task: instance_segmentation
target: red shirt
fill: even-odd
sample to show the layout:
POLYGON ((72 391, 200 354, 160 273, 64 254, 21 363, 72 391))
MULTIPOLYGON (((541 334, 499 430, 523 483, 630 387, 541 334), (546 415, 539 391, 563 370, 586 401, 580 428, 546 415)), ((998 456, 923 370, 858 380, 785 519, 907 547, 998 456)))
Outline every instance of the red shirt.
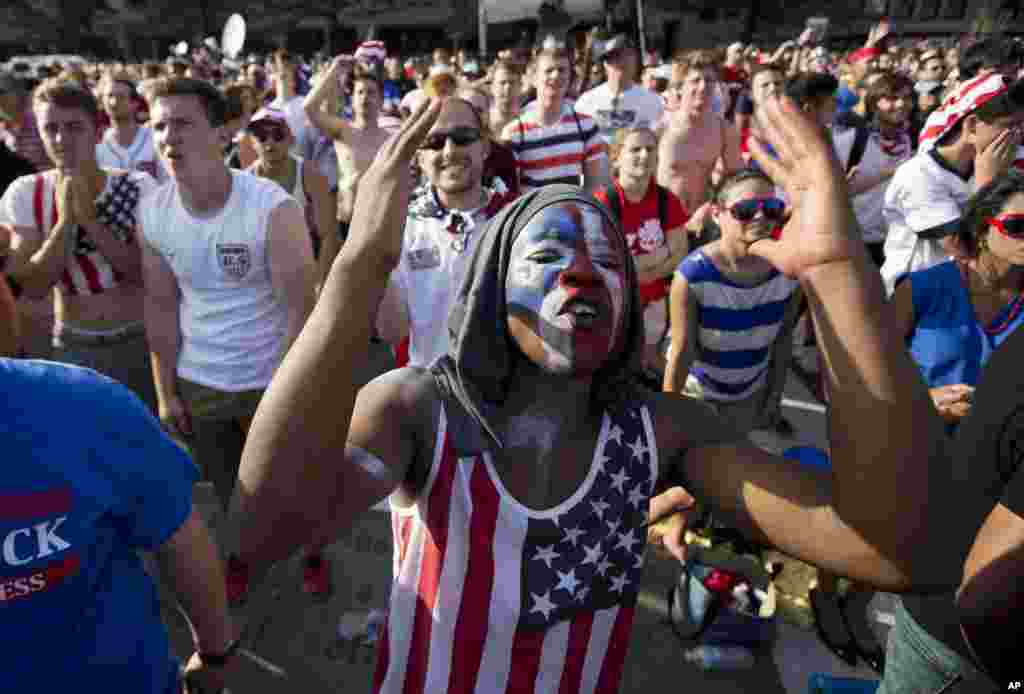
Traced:
MULTIPOLYGON (((630 250, 634 257, 648 254, 668 244, 667 231, 679 230, 675 233, 685 233, 681 228, 689 218, 689 214, 683 207, 678 197, 669 192, 666 209, 666 221, 668 229, 663 230, 658 216, 657 187, 652 176, 644 199, 636 203, 628 201, 620 184, 616 181, 614 186, 619 199, 622 214, 620 222, 630 250)), ((644 305, 663 299, 668 295, 671 284, 671 276, 640 285, 640 296, 644 305)), ((598 190, 594 196, 611 209, 608 200, 606 190, 598 190)))
POLYGON ((727 66, 722 66, 721 71, 721 78, 723 82, 730 83, 736 83, 745 84, 748 80, 748 74, 741 68, 735 68, 727 66))

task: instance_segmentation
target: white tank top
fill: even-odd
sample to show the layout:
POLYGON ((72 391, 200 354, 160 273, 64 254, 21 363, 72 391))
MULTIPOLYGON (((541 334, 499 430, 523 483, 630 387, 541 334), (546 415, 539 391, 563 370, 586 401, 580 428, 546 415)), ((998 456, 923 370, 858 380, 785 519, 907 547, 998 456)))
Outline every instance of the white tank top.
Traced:
POLYGON ((216 216, 205 219, 195 217, 184 208, 175 180, 160 187, 143 201, 141 215, 144 238, 171 266, 181 291, 179 314, 182 344, 176 371, 181 378, 212 388, 230 392, 266 388, 281 358, 287 323, 286 306, 274 296, 266 246, 269 214, 292 197, 276 183, 242 171, 231 170, 232 188, 227 204, 216 216))

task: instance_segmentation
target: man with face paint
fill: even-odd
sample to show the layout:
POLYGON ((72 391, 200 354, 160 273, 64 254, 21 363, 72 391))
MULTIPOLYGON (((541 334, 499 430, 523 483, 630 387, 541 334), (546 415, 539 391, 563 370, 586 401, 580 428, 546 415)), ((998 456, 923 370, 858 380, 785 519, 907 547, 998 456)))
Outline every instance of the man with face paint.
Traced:
POLYGON ((386 295, 380 306, 377 319, 377 331, 380 338, 396 347, 409 336, 409 365, 426 366, 447 352, 449 339, 446 323, 455 295, 488 221, 505 203, 506 197, 496 189, 483 186, 483 173, 490 146, 484 137, 481 117, 469 102, 459 98, 448 99, 439 119, 419 150, 419 164, 429 183, 416 191, 408 210, 401 260, 391 274, 386 295))
MULTIPOLYGON (((666 393, 643 393, 634 385, 643 338, 637 277, 621 232, 604 208, 575 186, 550 186, 522 197, 494 217, 468 268, 450 317, 451 347, 431 368, 393 370, 356 392, 375 309, 386 288, 381 274, 401 259, 410 160, 442 114, 437 102, 415 114, 372 165, 359 192, 350 243, 343 248, 308 324, 268 389, 249 433, 236 500, 242 555, 253 564, 286 558, 297 544, 334 537, 374 503, 390 496, 395 544, 395 580, 375 678, 375 691, 614 692, 621 679, 643 560, 641 547, 651 494, 658 483, 683 486, 751 537, 815 564, 892 590, 933 589, 958 583, 963 533, 950 524, 952 496, 941 423, 898 336, 884 326, 884 292, 856 228, 843 175, 821 130, 791 103, 764 104, 778 159, 752 144, 773 179, 785 185, 798 208, 779 240, 759 239, 749 249, 803 285, 819 332, 832 399, 834 467, 829 475, 794 466, 748 444, 700 402, 666 393), (946 541, 940 554, 926 539, 933 535, 946 541)), ((680 490, 669 506, 690 498, 680 490)))

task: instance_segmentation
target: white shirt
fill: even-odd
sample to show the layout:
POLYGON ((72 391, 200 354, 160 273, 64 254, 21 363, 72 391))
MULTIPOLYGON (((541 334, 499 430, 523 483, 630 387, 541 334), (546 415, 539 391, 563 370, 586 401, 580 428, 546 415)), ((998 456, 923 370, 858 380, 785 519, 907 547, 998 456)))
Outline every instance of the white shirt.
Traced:
POLYGON ((177 376, 214 389, 231 392, 266 388, 281 359, 287 330, 287 307, 274 294, 266 245, 270 212, 292 198, 276 182, 232 169, 232 188, 227 204, 212 218, 196 218, 182 204, 177 184, 173 179, 150 194, 141 203, 141 217, 144 237, 148 244, 163 257, 174 273, 181 293, 179 315, 182 343, 177 366, 177 376))
POLYGON ((905 273, 931 267, 945 260, 948 256, 940 240, 922 239, 919 233, 960 219, 964 207, 971 193, 970 181, 934 159, 934 151, 920 152, 898 168, 885 193, 883 215, 888 228, 884 249, 886 260, 881 270, 888 294, 892 294, 896 280, 905 273))
MULTIPOLYGON (((886 225, 883 213, 885 193, 892 179, 890 178, 855 196, 852 201, 856 217, 863 233, 865 243, 876 243, 884 241, 886 236, 886 225)), ((909 136, 904 136, 906 146, 896 154, 889 154, 881 147, 881 136, 873 130, 869 135, 861 161, 857 166, 859 177, 874 177, 886 168, 895 169, 910 158, 913 154, 913 147, 909 136)), ((833 130, 833 143, 839 159, 846 169, 857 133, 857 128, 846 128, 839 130, 833 130)))
POLYGON ((485 207, 475 210, 458 213, 467 219, 463 233, 456 236, 446 231, 452 215, 447 212, 440 218, 410 214, 406 221, 401 259, 389 278, 389 303, 395 302, 405 307, 409 321, 410 346, 409 351, 409 366, 426 367, 449 351, 448 316, 486 222, 485 207), (459 251, 456 241, 463 238, 466 246, 459 251))
POLYGON ((161 183, 169 179, 157 153, 152 130, 145 126, 140 126, 132 143, 126 148, 118 144, 113 127, 107 129, 100 143, 96 144, 96 158, 101 168, 143 171, 161 183))
POLYGON ((635 85, 624 92, 618 97, 614 96, 607 82, 588 91, 579 97, 575 104, 576 111, 589 115, 597 122, 606 141, 611 142, 617 130, 630 127, 647 127, 654 129, 660 120, 664 111, 664 102, 657 93, 650 91, 639 85, 635 85))

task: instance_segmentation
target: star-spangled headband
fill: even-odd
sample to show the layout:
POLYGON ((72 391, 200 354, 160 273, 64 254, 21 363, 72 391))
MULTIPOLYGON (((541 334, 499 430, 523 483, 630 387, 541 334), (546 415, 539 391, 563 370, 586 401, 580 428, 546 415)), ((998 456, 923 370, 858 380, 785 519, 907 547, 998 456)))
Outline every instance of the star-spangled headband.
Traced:
POLYGON ((374 40, 362 42, 355 51, 354 56, 358 61, 371 62, 383 62, 387 57, 387 52, 386 47, 383 41, 374 40))
POLYGON ((251 127, 259 122, 264 121, 276 123, 290 130, 286 117, 283 111, 270 107, 264 107, 257 111, 251 119, 248 125, 251 127))
POLYGON ((929 116, 919 137, 919 151, 926 151, 932 149, 937 141, 952 129, 963 119, 994 98, 1006 93, 1010 88, 1002 74, 990 74, 977 77, 962 84, 929 116))

